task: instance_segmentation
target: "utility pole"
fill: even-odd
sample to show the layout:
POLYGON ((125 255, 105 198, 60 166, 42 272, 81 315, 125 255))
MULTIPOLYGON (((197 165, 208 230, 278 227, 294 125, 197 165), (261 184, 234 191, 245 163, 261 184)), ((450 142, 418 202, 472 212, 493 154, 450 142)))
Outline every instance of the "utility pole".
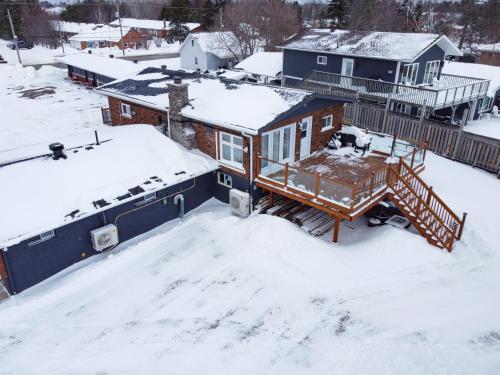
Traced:
POLYGON ((22 64, 18 46, 18 39, 15 33, 12 20, 9 9, 7 7, 7 12, 10 24, 12 35, 12 36, 14 40, 15 47, 17 54, 19 63, 22 64))
POLYGON ((125 54, 123 38, 122 24, 120 14, 119 4, 118 2, 116 6, 117 8, 116 15, 119 21, 119 25, 121 38, 120 40, 123 56, 125 56, 125 54))
POLYGON ((57 22, 59 34, 59 39, 61 43, 63 54, 65 54, 64 43, 62 36, 60 21, 59 19, 57 22))

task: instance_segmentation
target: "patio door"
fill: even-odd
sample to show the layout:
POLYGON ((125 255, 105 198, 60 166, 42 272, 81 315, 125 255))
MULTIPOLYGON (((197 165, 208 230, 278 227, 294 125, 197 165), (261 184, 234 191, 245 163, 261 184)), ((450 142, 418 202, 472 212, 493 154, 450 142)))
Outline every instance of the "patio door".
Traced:
POLYGON ((266 175, 280 169, 282 164, 294 161, 295 143, 295 124, 276 129, 262 134, 261 143, 261 155, 265 159, 261 160, 261 170, 262 174, 266 175), (272 161, 278 162, 274 164, 272 161), (271 161, 265 160, 266 159, 272 160, 271 161))
POLYGON ((311 151, 311 144, 312 122, 312 117, 308 117, 301 120, 300 125, 300 160, 301 160, 309 156, 311 151))
POLYGON ((341 75, 346 76, 353 76, 354 60, 350 58, 343 58, 342 61, 342 68, 341 75))

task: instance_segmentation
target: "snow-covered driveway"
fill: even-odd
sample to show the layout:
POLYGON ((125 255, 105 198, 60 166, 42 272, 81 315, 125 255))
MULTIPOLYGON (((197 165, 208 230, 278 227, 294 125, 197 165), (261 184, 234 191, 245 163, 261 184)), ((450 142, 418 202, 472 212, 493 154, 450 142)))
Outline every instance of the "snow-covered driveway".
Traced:
POLYGON ((340 245, 332 245, 308 235, 289 222, 263 214, 244 219, 229 216, 227 207, 214 201, 184 218, 181 223, 173 222, 120 247, 116 253, 93 258, 0 305, 0 374, 386 374, 497 374, 500 367, 500 238, 496 216, 500 209, 500 185, 497 179, 480 171, 430 155, 425 176, 452 206, 469 212, 464 237, 452 254, 429 246, 423 239, 409 232, 388 227, 374 228, 364 239, 346 235, 340 245))

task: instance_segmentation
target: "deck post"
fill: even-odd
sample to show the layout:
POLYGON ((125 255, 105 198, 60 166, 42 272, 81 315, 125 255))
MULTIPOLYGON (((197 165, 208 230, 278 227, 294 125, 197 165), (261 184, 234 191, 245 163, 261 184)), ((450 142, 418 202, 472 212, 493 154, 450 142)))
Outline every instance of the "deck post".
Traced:
POLYGON ((370 198, 371 199, 373 195, 374 183, 375 172, 372 172, 370 180, 370 188, 369 192, 370 198))
POLYGON ((315 177, 315 183, 314 194, 316 198, 319 194, 320 186, 320 174, 316 172, 315 177))
POLYGON ((414 163, 416 152, 416 148, 417 147, 413 148, 412 155, 411 163, 411 167, 413 170, 414 163))
POLYGON ((460 224, 459 231, 457 236, 457 240, 460 240, 462 235, 464 225, 466 218, 468 214, 469 213, 465 212, 463 214, 462 220, 460 224))
POLYGON ((286 188, 288 184, 288 178, 289 168, 289 164, 287 161, 285 165, 284 178, 284 187, 286 188))
POLYGON ((338 242, 339 233, 340 225, 340 220, 338 216, 335 216, 335 221, 333 231, 333 242, 336 243, 338 242))
POLYGON ((258 176, 260 175, 260 167, 261 157, 259 152, 257 155, 256 164, 257 177, 258 176))
POLYGON ((430 185, 429 189, 426 199, 427 206, 428 205, 430 205, 431 196, 432 190, 433 192, 433 187, 431 186, 430 185))

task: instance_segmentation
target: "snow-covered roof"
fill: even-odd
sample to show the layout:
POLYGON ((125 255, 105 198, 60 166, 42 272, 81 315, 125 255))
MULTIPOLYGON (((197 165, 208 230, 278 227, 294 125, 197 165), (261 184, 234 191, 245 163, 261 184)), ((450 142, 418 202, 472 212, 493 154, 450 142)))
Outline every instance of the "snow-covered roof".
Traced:
POLYGON ((492 44, 481 44, 477 46, 477 49, 482 52, 494 52, 500 54, 500 43, 496 43, 492 44))
POLYGON ((115 58, 104 57, 86 53, 79 52, 62 57, 56 58, 59 62, 92 72, 114 79, 120 78, 126 76, 144 69, 144 66, 136 64, 131 61, 115 58))
MULTIPOLYGON (((207 123, 240 131, 244 130, 254 134, 261 128, 273 121, 276 117, 303 101, 307 97, 314 94, 301 90, 270 86, 253 84, 245 82, 226 81, 207 75, 185 74, 183 82, 188 83, 189 104, 182 109, 182 113, 185 117, 207 123)), ((121 79, 100 87, 98 90, 107 94, 143 105, 165 111, 169 109, 169 95, 166 83, 172 83, 174 75, 182 75, 177 72, 162 73, 160 69, 148 68, 138 74, 121 79)))
POLYGON ((123 32, 123 37, 132 29, 129 27, 122 27, 121 31, 119 27, 114 27, 106 25, 105 26, 99 27, 93 30, 87 32, 83 32, 72 36, 67 39, 75 41, 104 41, 119 42, 123 32))
MULTIPOLYGON (((155 30, 167 30, 170 26, 170 21, 156 20, 145 19, 125 18, 121 18, 121 21, 122 26, 125 26, 133 28, 137 28, 155 30)), ((187 27, 190 31, 196 29, 201 25, 198 23, 183 23, 183 25, 187 27)), ((117 18, 109 24, 119 26, 120 22, 117 18)))
MULTIPOLYGON (((148 193, 170 186, 216 169, 218 165, 214 160, 198 151, 188 151, 178 144, 163 136, 150 125, 133 125, 99 130, 100 145, 96 146, 93 131, 73 136, 53 139, 65 144, 67 159, 53 160, 49 155, 0 167, 0 179, 2 183, 2 194, 0 194, 0 210, 4 218, 0 230, 0 247, 14 244, 43 232, 111 207, 140 197, 148 193), (109 204, 101 207, 93 202, 104 200, 109 204), (134 194, 128 190, 137 187, 141 188, 133 190, 134 194)), ((48 145, 39 145, 0 154, 0 164, 13 159, 21 159, 49 153, 48 145)))
POLYGON ((282 52, 259 52, 255 54, 250 56, 235 66, 236 69, 240 69, 248 73, 270 77, 277 77, 282 71, 282 66, 283 56, 282 52))
POLYGON ((234 34, 229 31, 224 32, 211 32, 191 33, 186 39, 181 47, 181 51, 187 44, 191 43, 191 39, 194 39, 199 45, 202 51, 211 53, 220 58, 235 58, 234 54, 239 55, 240 53, 240 49, 239 44, 234 34))
POLYGON ((382 32, 354 32, 347 30, 311 29, 306 31, 295 39, 283 46, 283 48, 318 51, 336 54, 395 60, 399 60, 407 62, 412 61, 433 45, 437 44, 444 50, 447 55, 454 55, 461 56, 461 53, 447 37, 436 34, 424 33, 404 33, 382 32))
POLYGON ((76 33, 74 34, 91 32, 95 28, 102 27, 102 24, 86 23, 69 22, 65 21, 59 21, 51 20, 50 22, 54 30, 69 33, 76 33))
POLYGON ((443 67, 442 73, 446 74, 457 75, 490 80, 490 83, 488 89, 487 96, 493 97, 495 95, 496 91, 500 90, 500 67, 496 66, 481 64, 470 63, 454 62, 446 62, 443 67))

